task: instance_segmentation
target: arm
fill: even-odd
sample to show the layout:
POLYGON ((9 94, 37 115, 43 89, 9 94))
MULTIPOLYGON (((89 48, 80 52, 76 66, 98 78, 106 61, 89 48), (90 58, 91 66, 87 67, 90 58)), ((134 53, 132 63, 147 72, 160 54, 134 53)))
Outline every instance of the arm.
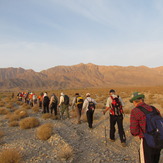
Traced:
POLYGON ((51 105, 54 98, 54 97, 53 95, 50 99, 49 107, 51 105))
POLYGON ((131 112, 130 119, 130 131, 133 136, 136 136, 140 134, 140 129, 139 122, 136 117, 137 114, 136 113, 134 110, 134 108, 131 112))
POLYGON ((64 97, 62 96, 60 96, 60 99, 59 106, 62 105, 60 104, 64 102, 64 97))
POLYGON ((76 102, 76 98, 77 99, 75 96, 72 102, 72 106, 75 106, 76 102))
POLYGON ((110 111, 111 103, 112 102, 110 97, 109 96, 106 103, 106 107, 104 111, 103 112, 104 116, 105 114, 109 109, 110 111))
POLYGON ((85 99, 83 104, 82 111, 83 113, 84 111, 85 110, 88 108, 88 103, 87 99, 85 99))

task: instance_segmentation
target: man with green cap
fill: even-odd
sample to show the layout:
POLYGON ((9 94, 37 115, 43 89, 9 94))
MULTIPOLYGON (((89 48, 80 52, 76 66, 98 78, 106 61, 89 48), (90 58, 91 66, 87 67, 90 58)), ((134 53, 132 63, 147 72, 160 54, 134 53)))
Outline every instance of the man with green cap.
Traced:
POLYGON ((159 162, 160 154, 161 149, 157 149, 149 147, 145 139, 144 138, 144 134, 146 131, 146 115, 139 109, 142 108, 143 108, 150 112, 154 111, 153 110, 152 106, 147 105, 144 101, 145 95, 138 92, 134 92, 130 100, 129 100, 132 104, 133 102, 134 107, 131 112, 130 117, 130 131, 133 136, 139 136, 139 137, 141 141, 139 153, 140 155, 140 162, 143 163, 157 163, 159 162))

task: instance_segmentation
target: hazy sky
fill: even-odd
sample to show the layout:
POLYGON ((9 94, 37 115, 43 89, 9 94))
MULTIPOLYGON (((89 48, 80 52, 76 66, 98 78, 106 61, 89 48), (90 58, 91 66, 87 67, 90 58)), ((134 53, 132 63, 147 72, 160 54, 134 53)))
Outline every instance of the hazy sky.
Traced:
POLYGON ((99 65, 139 66, 144 65, 150 67, 154 67, 163 66, 163 0, 0 0, 0 68, 11 67, 21 67, 27 69, 31 69, 38 71, 59 65, 73 65, 81 63, 93 63, 99 65))

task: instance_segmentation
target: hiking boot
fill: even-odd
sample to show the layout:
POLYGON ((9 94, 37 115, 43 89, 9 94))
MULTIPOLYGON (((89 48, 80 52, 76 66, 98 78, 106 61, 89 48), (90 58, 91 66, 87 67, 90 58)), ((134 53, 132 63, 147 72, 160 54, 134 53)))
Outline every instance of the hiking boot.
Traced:
POLYGON ((127 146, 125 142, 123 142, 121 143, 122 147, 126 147, 127 146))
POLYGON ((115 142, 115 139, 111 139, 109 138, 110 143, 111 142, 115 142))

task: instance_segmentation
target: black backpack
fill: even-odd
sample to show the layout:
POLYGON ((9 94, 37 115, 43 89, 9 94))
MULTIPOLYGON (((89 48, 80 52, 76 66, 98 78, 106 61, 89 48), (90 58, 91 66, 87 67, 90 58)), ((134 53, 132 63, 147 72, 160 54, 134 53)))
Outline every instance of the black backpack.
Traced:
POLYGON ((43 100, 43 104, 46 105, 48 105, 50 101, 49 97, 47 96, 45 96, 43 100))
POLYGON ((54 96, 54 98, 52 102, 52 106, 57 105, 58 104, 58 100, 56 96, 54 96))
POLYGON ((66 95, 64 95, 64 103, 65 105, 69 105, 69 97, 66 95))
POLYGON ((94 111, 95 109, 95 104, 92 100, 87 102, 89 103, 88 106, 88 110, 90 110, 94 111))

